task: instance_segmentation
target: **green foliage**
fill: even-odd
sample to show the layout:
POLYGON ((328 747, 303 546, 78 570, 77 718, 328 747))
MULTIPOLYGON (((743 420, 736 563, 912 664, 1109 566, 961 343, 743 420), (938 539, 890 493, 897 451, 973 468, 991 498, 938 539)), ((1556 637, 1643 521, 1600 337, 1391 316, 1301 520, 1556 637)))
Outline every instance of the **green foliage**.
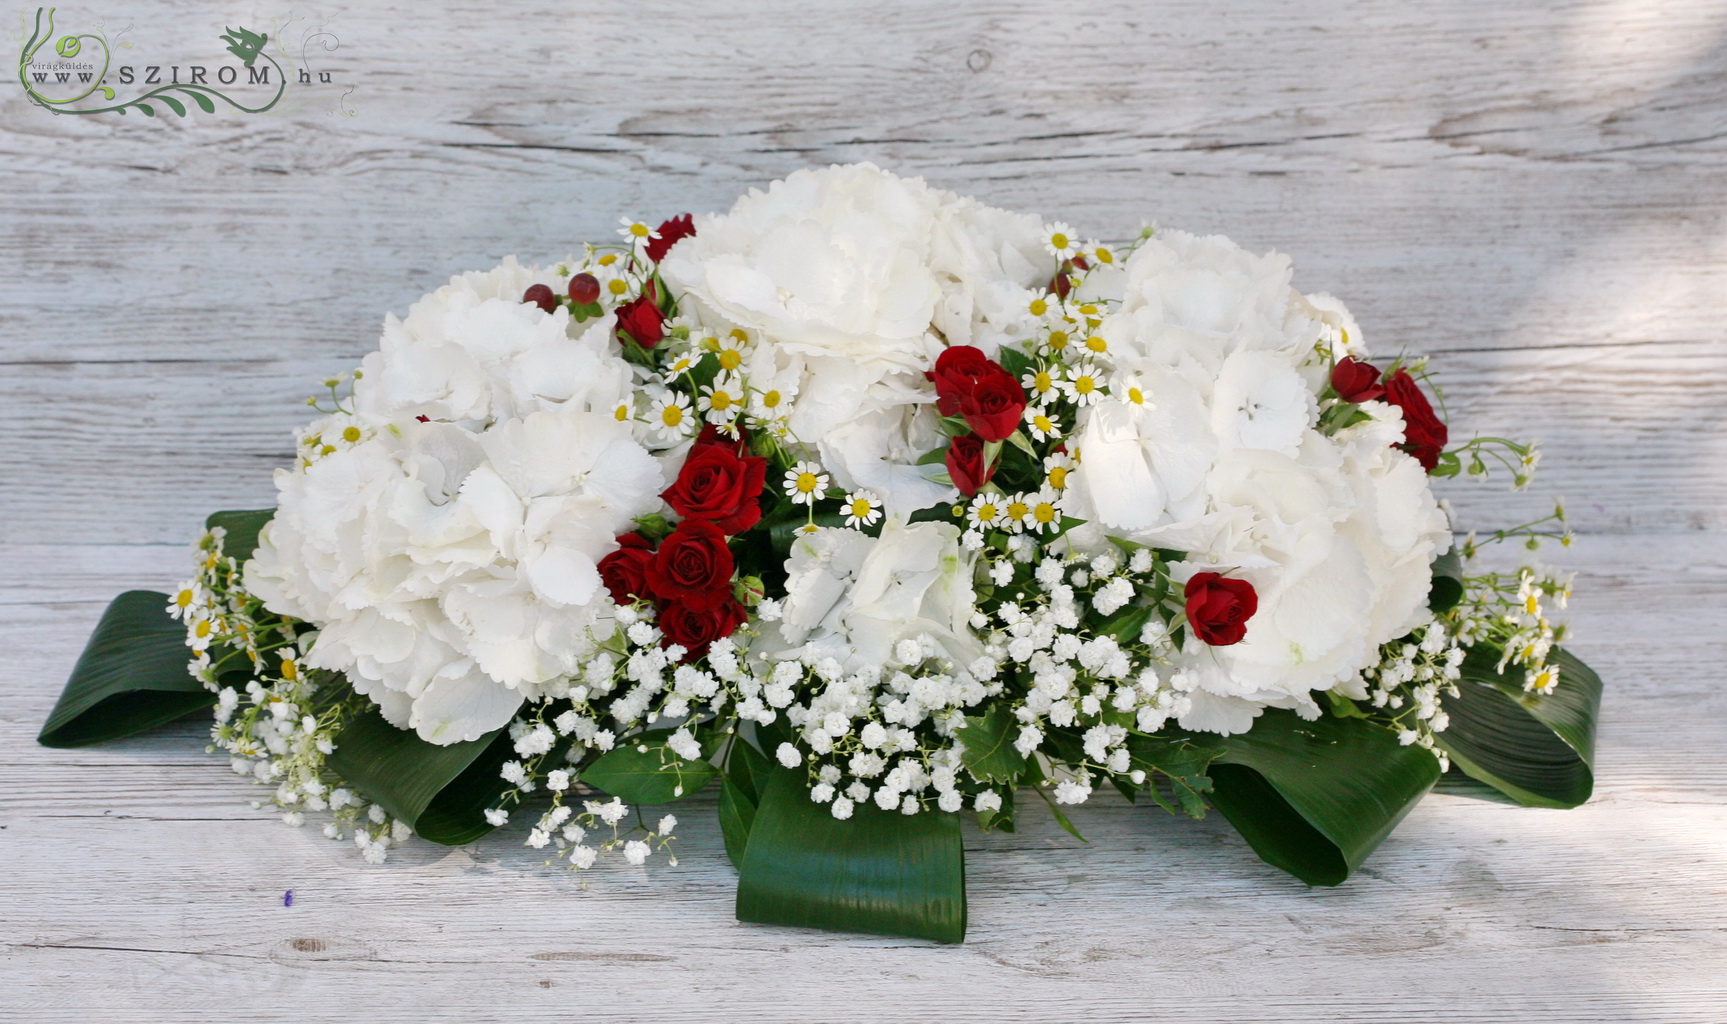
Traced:
POLYGON ((828 805, 811 802, 802 770, 776 769, 763 786, 741 865, 736 904, 737 918, 749 922, 905 936, 945 942, 962 942, 966 929, 963 852, 957 815, 930 811, 908 816, 860 802, 846 821, 834 819, 828 805))
POLYGON ((440 746, 420 739, 414 732, 391 725, 375 708, 369 707, 352 719, 337 737, 336 748, 325 763, 345 781, 429 841, 445 845, 463 845, 492 831, 482 812, 494 806, 511 785, 500 777, 501 766, 514 752, 506 730, 497 730, 472 741, 440 746))
POLYGON ((1126 741, 1133 768, 1147 772, 1146 789, 1159 806, 1172 813, 1179 811, 1194 819, 1203 818, 1207 808, 1205 796, 1214 787, 1207 771, 1212 762, 1226 752, 1224 747, 1200 737, 1133 734, 1126 741))
POLYGON ((1015 747, 1013 741, 1018 731, 1014 715, 1007 706, 993 703, 982 716, 967 716, 957 735, 965 747, 962 757, 964 765, 978 780, 997 783, 1014 781, 1025 770, 1026 759, 1015 747))
POLYGON ((243 563, 253 555, 258 544, 260 532, 275 515, 275 508, 261 510, 221 511, 211 514, 206 521, 206 531, 224 528, 223 554, 243 563))
POLYGON ((217 697, 187 670, 192 656, 186 645, 186 628, 167 613, 168 595, 149 591, 128 591, 118 596, 104 612, 37 739, 46 747, 78 747, 133 735, 210 707, 217 697))
POLYGON ((664 744, 669 731, 656 729, 623 741, 580 772, 580 781, 632 804, 654 805, 667 803, 696 794, 720 773, 708 761, 684 759, 664 744))
POLYGON ((1559 667, 1559 684, 1549 696, 1524 691, 1520 679, 1496 670, 1500 651, 1483 643, 1473 648, 1463 664, 1458 696, 1444 696, 1442 706, 1451 719, 1448 728, 1436 736, 1436 743, 1463 773, 1523 805, 1568 808, 1584 803, 1592 793, 1594 737, 1602 690, 1600 677, 1570 653, 1555 647, 1547 661, 1559 667))

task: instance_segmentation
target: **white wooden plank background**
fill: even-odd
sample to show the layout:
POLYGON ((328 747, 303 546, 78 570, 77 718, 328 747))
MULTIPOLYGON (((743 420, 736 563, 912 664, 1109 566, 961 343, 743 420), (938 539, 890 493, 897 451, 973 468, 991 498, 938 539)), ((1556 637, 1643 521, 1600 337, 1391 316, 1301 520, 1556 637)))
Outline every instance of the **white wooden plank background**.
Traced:
MULTIPOLYGON (((372 4, 320 11, 342 43, 326 62, 355 87, 356 117, 53 118, 0 85, 0 406, 8 413, 0 517, 0 1020, 37 1022, 574 1019, 732 1020, 1727 1021, 1727 676, 1720 666, 1727 613, 1727 6, 1706 0, 1432 4, 1350 3, 753 3, 741 8, 668 3, 372 4), (124 586, 166 587, 206 511, 262 504, 312 382, 371 347, 379 320, 451 274, 512 252, 545 257, 611 231, 617 218, 721 207, 741 190, 810 163, 864 158, 1107 236, 1149 218, 1291 252, 1301 286, 1345 296, 1378 349, 1437 353, 1457 428, 1544 438, 1543 490, 1565 494, 1583 538, 1562 560, 1579 569, 1576 649, 1608 679, 1596 800, 1571 813, 1431 797, 1344 888, 1310 891, 1260 864, 1220 820, 1194 824, 1104 800, 1077 813, 1087 847, 1036 819, 1019 835, 968 838, 972 937, 959 947, 738 925, 709 800, 685 808, 680 868, 603 869, 585 892, 506 835, 461 851, 411 845, 381 868, 246 806, 254 791, 204 752, 196 724, 86 751, 48 751, 32 741, 103 602, 124 586)), ((131 22, 140 48, 194 47, 220 26, 263 22, 277 8, 139 0, 60 16, 131 22)), ((1540 501, 1459 486, 1446 489, 1469 525, 1500 526, 1540 501)))

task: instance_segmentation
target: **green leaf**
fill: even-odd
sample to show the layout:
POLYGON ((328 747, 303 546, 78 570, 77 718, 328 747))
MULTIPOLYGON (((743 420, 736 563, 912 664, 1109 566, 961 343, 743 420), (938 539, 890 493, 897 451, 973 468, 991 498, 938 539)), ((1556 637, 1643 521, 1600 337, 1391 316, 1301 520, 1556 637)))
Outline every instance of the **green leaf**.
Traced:
POLYGON ((1126 742, 1132 768, 1146 771, 1148 791, 1159 805, 1171 813, 1182 812, 1195 819, 1202 818, 1206 810, 1205 794, 1211 792, 1213 784, 1206 771, 1212 762, 1225 752, 1225 748, 1197 737, 1130 734, 1126 742))
POLYGON ((244 562, 252 556, 258 544, 261 530, 274 517, 275 509, 220 511, 212 514, 207 518, 205 526, 207 531, 222 527, 225 531, 223 550, 224 554, 244 562))
POLYGON ((502 764, 514 754, 507 730, 500 729, 472 741, 440 746, 420 739, 414 732, 392 725, 373 707, 349 723, 336 738, 336 749, 327 759, 328 766, 352 786, 428 840, 443 845, 461 845, 476 840, 494 829, 482 816, 512 787, 499 775, 502 764))
POLYGON ((924 938, 944 942, 963 942, 966 926, 963 852, 957 815, 930 811, 909 815, 881 810, 872 803, 860 803, 845 822, 833 818, 829 806, 810 800, 803 771, 780 769, 768 779, 757 807, 740 871, 735 914, 741 921, 924 938))
POLYGON ((995 704, 982 716, 966 717, 957 735, 965 747, 962 757, 964 765, 978 779, 989 782, 1008 782, 1016 780, 1025 767, 1026 759, 1014 746, 1013 740, 1018 731, 1013 713, 1002 704, 995 704))
POLYGON ((1439 765, 1433 754, 1419 746, 1402 746, 1392 731, 1372 722, 1326 716, 1312 722, 1303 721, 1292 711, 1272 709, 1263 713, 1248 732, 1215 740, 1224 750, 1209 772, 1214 786, 1210 799, 1264 860, 1312 885, 1338 885, 1356 869, 1439 778, 1439 765))
POLYGON ((735 867, 740 867, 762 788, 773 769, 767 758, 742 736, 733 738, 725 763, 718 812, 726 852, 735 867))
POLYGON ((1447 729, 1436 735, 1436 743, 1464 773, 1523 805, 1568 808, 1584 803, 1592 793, 1594 736, 1602 689, 1600 677, 1567 651, 1555 647, 1547 660, 1560 668, 1556 690, 1547 696, 1523 691, 1520 668, 1510 667, 1508 674, 1496 671, 1499 651, 1479 644, 1462 663, 1458 697, 1444 696, 1441 705, 1451 720, 1447 729))
POLYGON ((709 762, 682 758, 665 745, 667 730, 656 730, 623 741, 596 760, 580 773, 580 781, 632 804, 654 805, 667 803, 696 794, 718 775, 718 770, 709 762))
POLYGON ((38 741, 45 746, 60 748, 84 746, 138 733, 212 706, 217 697, 189 672, 191 653, 186 645, 186 627, 167 613, 168 595, 142 590, 122 593, 109 604, 78 660, 59 699, 40 732, 38 741))
POLYGON ((1462 558, 1458 546, 1454 544, 1447 553, 1436 558, 1432 565, 1432 581, 1430 585, 1429 606, 1434 612, 1442 614, 1451 610, 1460 602, 1464 594, 1462 558))

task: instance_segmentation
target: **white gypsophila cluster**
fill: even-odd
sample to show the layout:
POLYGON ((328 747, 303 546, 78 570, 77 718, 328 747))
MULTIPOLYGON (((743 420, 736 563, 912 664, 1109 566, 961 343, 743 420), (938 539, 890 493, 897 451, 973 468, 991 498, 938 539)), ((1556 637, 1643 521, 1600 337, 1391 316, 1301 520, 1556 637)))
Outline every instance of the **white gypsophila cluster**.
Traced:
POLYGON ((242 585, 240 561, 224 553, 226 530, 217 526, 194 547, 196 574, 177 588, 167 607, 170 616, 184 623, 192 655, 188 670, 216 695, 210 747, 227 753, 232 771, 272 789, 267 801, 291 827, 304 825, 307 814, 329 813, 323 832, 331 840, 351 835, 367 863, 382 863, 389 848, 406 840, 412 830, 349 787, 324 762, 334 749, 334 738, 351 707, 339 700, 330 700, 330 680, 303 668, 296 625, 268 612, 242 585))
POLYGON ((865 164, 801 171, 740 199, 728 213, 696 218, 696 235, 673 246, 659 269, 697 325, 720 337, 738 330, 754 340, 739 381, 752 395, 774 397, 767 411, 782 435, 821 459, 843 489, 870 489, 881 496, 888 512, 903 515, 949 500, 957 493, 939 478, 942 468, 916 462, 942 443, 929 386, 923 376, 946 344, 975 344, 988 353, 1027 337, 1032 323, 1024 308, 1049 272, 1037 218, 992 208, 865 164))
MULTIPOLYGON (((1171 568, 1178 582, 1201 571, 1224 571, 1253 583, 1260 604, 1241 643, 1215 648, 1191 637, 1180 659, 1197 684, 1184 727, 1228 734, 1247 730, 1262 707, 1278 706, 1318 715, 1315 694, 1355 677, 1385 643, 1425 622, 1430 560, 1450 547, 1450 534, 1419 462, 1391 446, 1403 439, 1401 412, 1382 402, 1365 402, 1366 421, 1327 434, 1319 429, 1319 399, 1330 357, 1361 350, 1358 329, 1335 298, 1303 296, 1291 288, 1288 258, 1248 253, 1226 239, 1166 231, 1144 241, 1125 262, 1087 275, 1076 295, 1092 307, 1083 359, 1069 359, 1067 396, 1076 375, 1097 382, 1090 401, 1073 403, 1071 437, 1077 467, 1063 496, 1062 512, 1088 522, 1067 537, 1078 550, 1100 550, 1110 537, 1191 554, 1171 568)), ((1058 308, 1049 314, 1063 328, 1073 319, 1058 308)))
POLYGON ((246 586, 272 610, 317 626, 305 665, 344 673, 394 723, 438 744, 474 739, 509 722, 524 699, 538 697, 550 681, 569 675, 610 631, 611 604, 595 568, 635 517, 658 509, 666 473, 615 410, 630 394, 632 374, 612 339, 612 315, 577 324, 563 306, 549 314, 520 298, 526 282, 557 279, 552 270, 519 267, 511 260, 488 274, 466 274, 416 303, 404 320, 387 322, 382 343, 355 377, 353 398, 302 433, 300 464, 277 472, 278 508, 246 570, 246 586))

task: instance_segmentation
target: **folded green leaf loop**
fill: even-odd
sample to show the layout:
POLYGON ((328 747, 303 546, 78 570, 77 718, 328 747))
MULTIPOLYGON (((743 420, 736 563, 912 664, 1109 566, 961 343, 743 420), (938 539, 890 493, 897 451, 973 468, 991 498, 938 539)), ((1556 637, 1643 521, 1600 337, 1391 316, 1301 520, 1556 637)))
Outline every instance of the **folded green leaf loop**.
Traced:
POLYGON ((167 614, 168 595, 141 590, 122 593, 109 604, 76 664, 59 699, 39 734, 39 743, 51 747, 77 747, 133 735, 214 705, 216 698, 188 669, 192 656, 186 645, 186 627, 167 614))
POLYGON ((725 849, 733 865, 740 868, 762 789, 773 770, 773 766, 755 746, 742 736, 733 738, 726 756, 718 812, 725 849))
POLYGON ((222 528, 225 533, 222 553, 243 562, 250 558, 258 545, 260 532, 276 514, 274 509, 222 511, 211 514, 206 521, 206 531, 222 528))
POLYGON ((501 765, 514 754, 507 731, 500 729, 472 741, 442 746, 423 741, 414 732, 391 725, 374 707, 352 720, 335 739, 336 748, 325 763, 352 786, 429 841, 445 845, 461 845, 476 840, 494 829, 483 816, 511 786, 500 776, 501 765))
POLYGON ((1559 683, 1552 693, 1546 696, 1523 690, 1521 668, 1512 667, 1504 673, 1497 671, 1498 649, 1479 644, 1463 662, 1458 696, 1445 696, 1441 704, 1451 721, 1435 740, 1463 773, 1525 806, 1568 808, 1584 803, 1592 793, 1594 737, 1602 690, 1600 677, 1569 652, 1555 647, 1548 656, 1548 663, 1559 667, 1559 683))
POLYGON ((1249 732, 1215 740, 1225 750, 1208 771, 1213 782, 1212 802, 1264 860, 1312 885, 1338 885, 1349 876, 1432 786, 1440 775, 1437 759, 1422 747, 1401 745, 1392 730, 1365 720, 1324 716, 1310 723, 1288 710, 1266 710, 1249 732))
POLYGON ((735 912, 740 921, 905 936, 945 942, 962 942, 966 928, 963 851, 957 814, 926 811, 913 815, 879 809, 871 803, 859 803, 848 820, 835 820, 828 805, 811 801, 803 771, 778 769, 767 781, 758 804, 741 865, 735 912))

